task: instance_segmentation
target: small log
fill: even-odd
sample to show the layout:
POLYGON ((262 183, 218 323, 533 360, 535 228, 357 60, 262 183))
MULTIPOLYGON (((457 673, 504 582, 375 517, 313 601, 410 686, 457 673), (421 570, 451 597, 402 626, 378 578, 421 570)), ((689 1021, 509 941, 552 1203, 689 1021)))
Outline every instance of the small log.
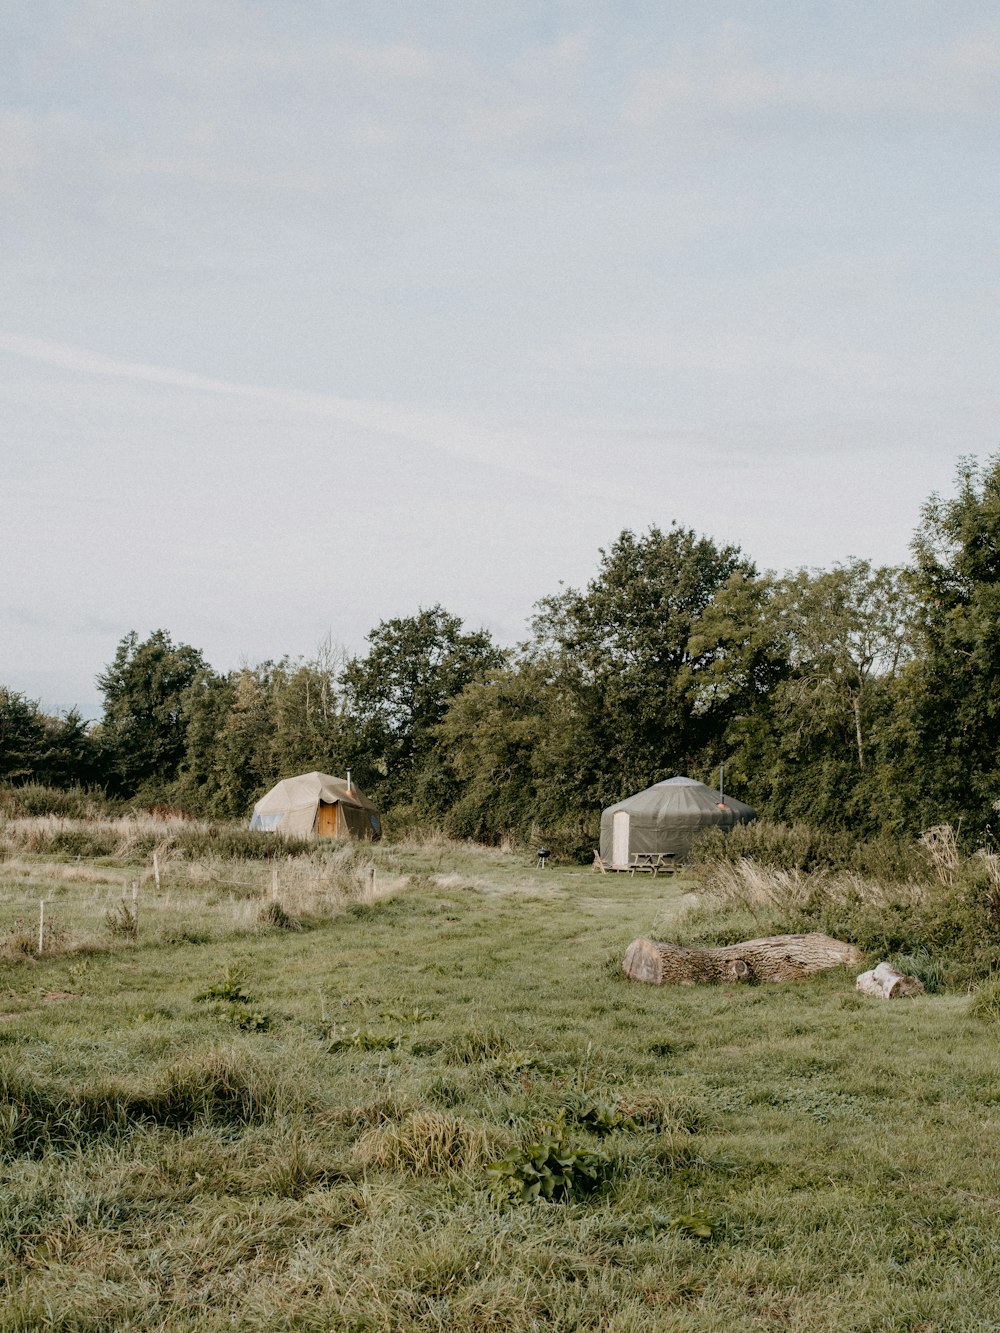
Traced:
POLYGON ((623 971, 630 979, 653 984, 693 984, 699 982, 782 981, 794 980, 842 965, 856 965, 861 955, 854 946, 823 934, 814 933, 761 938, 719 948, 686 948, 670 943, 638 938, 629 945, 623 961, 623 971))
POLYGON ((903 974, 886 962, 881 962, 873 969, 859 975, 856 982, 856 989, 863 994, 885 999, 908 997, 923 993, 925 988, 922 982, 914 976, 903 974))

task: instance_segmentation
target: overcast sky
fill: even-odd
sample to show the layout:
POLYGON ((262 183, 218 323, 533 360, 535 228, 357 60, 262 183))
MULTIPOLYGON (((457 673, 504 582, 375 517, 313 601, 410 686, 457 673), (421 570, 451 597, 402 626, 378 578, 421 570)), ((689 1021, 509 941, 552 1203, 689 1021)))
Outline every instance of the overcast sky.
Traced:
POLYGON ((326 634, 356 652, 376 622, 438 602, 507 643, 519 639, 538 597, 587 580, 618 531, 676 522, 739 546, 763 568, 821 567, 855 556, 900 563, 928 494, 950 488, 958 456, 997 451, 1000 335, 1000 16, 994 3, 683 0, 374 3, 370 0, 0 0, 0 681, 52 707, 96 706, 95 678, 126 631, 165 628, 222 669, 283 654, 310 654, 326 634))

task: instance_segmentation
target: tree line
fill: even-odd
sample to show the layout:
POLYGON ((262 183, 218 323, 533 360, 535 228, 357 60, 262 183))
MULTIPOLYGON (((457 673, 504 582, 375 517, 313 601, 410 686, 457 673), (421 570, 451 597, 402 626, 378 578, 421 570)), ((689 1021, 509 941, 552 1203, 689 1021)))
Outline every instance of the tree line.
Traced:
POLYGON ((401 822, 434 822, 458 836, 494 841, 537 831, 568 846, 591 840, 600 808, 669 775, 682 773, 712 781, 724 763, 728 789, 777 820, 904 835, 949 820, 976 837, 988 832, 1000 790, 1000 456, 984 464, 962 459, 951 496, 932 495, 921 511, 909 565, 881 568, 864 559, 779 575, 760 571, 744 552, 679 526, 620 533, 583 589, 564 588, 538 602, 524 643, 505 649, 438 605, 375 626, 365 653, 352 658, 326 642, 311 659, 268 661, 220 674, 196 647, 175 643, 167 631, 127 635, 98 679, 105 705, 101 722, 89 727, 75 711, 54 719, 22 695, 0 686, 0 783, 100 786, 110 797, 177 806, 199 815, 241 818, 279 777, 314 769, 352 775, 384 811, 401 822))

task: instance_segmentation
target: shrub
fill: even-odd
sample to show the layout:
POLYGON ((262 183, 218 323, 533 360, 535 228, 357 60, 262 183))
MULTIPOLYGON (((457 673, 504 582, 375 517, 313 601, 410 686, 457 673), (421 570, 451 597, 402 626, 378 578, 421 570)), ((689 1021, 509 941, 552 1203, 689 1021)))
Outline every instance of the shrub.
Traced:
POLYGON ((715 827, 701 834, 692 846, 689 859, 695 866, 709 866, 748 859, 766 867, 810 873, 819 870, 852 872, 889 880, 926 880, 931 877, 931 862, 927 850, 917 842, 901 840, 886 835, 864 840, 845 830, 819 829, 803 823, 786 824, 762 819, 743 825, 738 825, 728 832, 715 827))
POLYGON ((108 799, 101 789, 75 787, 63 790, 36 784, 0 789, 0 810, 10 818, 27 818, 51 815, 64 818, 83 819, 94 819, 116 813, 121 809, 120 804, 108 799))
POLYGON ((821 931, 857 944, 866 953, 883 959, 902 954, 913 960, 926 959, 913 974, 928 973, 934 985, 961 985, 1000 966, 1000 902, 991 869, 981 857, 973 856, 962 862, 950 883, 931 878, 905 882, 868 877, 854 871, 778 869, 744 858, 703 863, 703 876, 709 900, 685 919, 681 928, 687 943, 729 943, 749 932, 756 934, 821 931))

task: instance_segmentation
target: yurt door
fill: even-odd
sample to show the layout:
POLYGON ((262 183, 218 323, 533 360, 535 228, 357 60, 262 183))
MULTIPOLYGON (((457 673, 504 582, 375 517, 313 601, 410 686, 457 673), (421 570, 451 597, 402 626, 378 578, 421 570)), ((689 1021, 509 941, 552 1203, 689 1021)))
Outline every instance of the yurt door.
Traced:
POLYGON ((336 837, 338 832, 337 825, 337 813, 338 807, 337 803, 320 802, 317 814, 316 827, 316 832, 318 836, 336 837))
POLYGON ((627 811, 616 811, 613 816, 612 843, 612 864, 616 866, 627 866, 629 858, 629 842, 630 816, 627 811))

